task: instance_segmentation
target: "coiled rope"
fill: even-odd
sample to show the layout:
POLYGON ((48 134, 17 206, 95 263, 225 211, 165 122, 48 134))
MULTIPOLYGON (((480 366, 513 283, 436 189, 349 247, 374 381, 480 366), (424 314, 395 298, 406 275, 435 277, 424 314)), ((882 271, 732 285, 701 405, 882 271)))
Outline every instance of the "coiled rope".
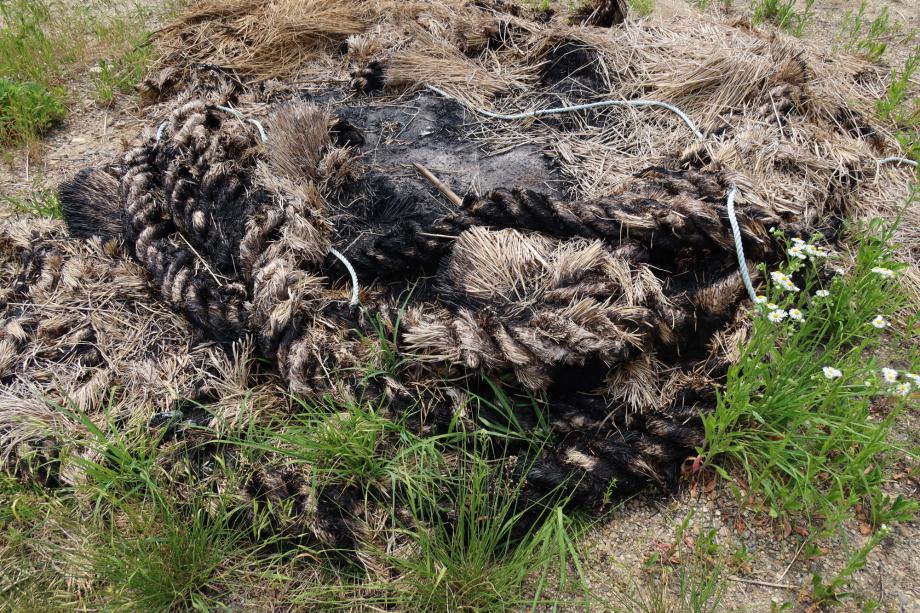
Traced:
MULTIPOLYGON (((232 114, 242 121, 245 121, 254 125, 258 130, 261 140, 263 143, 267 142, 267 135, 261 123, 257 120, 253 118, 247 118, 239 111, 227 106, 215 105, 215 108, 232 114)), ((155 140, 157 141, 161 140, 167 126, 168 122, 164 121, 157 128, 155 140)))
MULTIPOLYGON (((330 253, 342 262, 351 277, 351 297, 349 305, 354 306, 359 304, 359 283, 356 271, 345 255, 335 249, 330 247, 330 253)), ((266 143, 268 139, 267 135, 261 123, 257 119, 245 117, 240 111, 227 106, 215 105, 215 108, 232 114, 239 119, 252 124, 257 128, 262 143, 266 143)), ((165 131, 168 122, 165 121, 158 126, 156 134, 156 142, 161 139, 165 131)))
MULTIPOLYGON (((687 114, 677 107, 659 100, 647 99, 612 99, 576 105, 539 109, 511 114, 501 114, 470 105, 430 83, 426 88, 445 98, 452 100, 477 113, 490 118, 502 120, 513 120, 613 106, 646 107, 659 107, 673 112, 686 124, 698 140, 704 141, 706 137, 687 114)), ((738 190, 733 183, 727 196, 727 212, 734 239, 739 269, 747 292, 752 301, 756 301, 756 295, 747 265, 739 226, 734 205, 738 190)), ((356 271, 346 257, 334 248, 330 248, 330 253, 342 262, 351 276, 352 288, 351 306, 359 304, 359 287, 356 271)), ((268 142, 267 134, 259 121, 253 118, 247 118, 239 111, 231 107, 216 105, 215 108, 232 114, 241 120, 249 122, 257 128, 262 142, 268 142)), ((901 156, 892 156, 877 160, 877 164, 896 163, 917 167, 917 162, 901 156)), ((164 122, 157 128, 156 141, 160 141, 168 122, 164 122)))

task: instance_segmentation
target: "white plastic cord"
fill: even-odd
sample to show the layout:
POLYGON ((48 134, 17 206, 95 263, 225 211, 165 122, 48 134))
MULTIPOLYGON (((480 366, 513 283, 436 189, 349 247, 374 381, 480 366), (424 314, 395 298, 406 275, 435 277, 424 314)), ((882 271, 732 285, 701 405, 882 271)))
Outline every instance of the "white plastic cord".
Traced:
MULTIPOLYGON (((678 115, 693 132, 698 139, 704 141, 705 137, 692 120, 682 111, 678 108, 662 101, 646 99, 612 99, 607 100, 570 106, 541 109, 513 114, 500 114, 476 107, 468 106, 471 110, 488 117, 503 120, 514 120, 553 114, 611 106, 631 106, 635 107, 654 106, 664 108, 678 115)), ((463 102, 434 85, 427 85, 427 88, 444 97, 461 103, 463 102)))
POLYGON ((246 121, 254 125, 258 130, 262 143, 267 142, 267 136, 260 122, 255 119, 246 117, 239 111, 227 106, 215 105, 215 108, 232 114, 241 120, 246 121))
POLYGON ((876 162, 880 165, 888 163, 895 163, 906 164, 914 167, 918 167, 918 162, 904 157, 896 156, 889 157, 883 158, 876 162))
POLYGON ((734 205, 736 196, 738 191, 736 186, 732 183, 727 199, 727 207, 728 215, 734 239, 739 268, 744 285, 752 301, 756 303, 756 293, 753 286, 746 263, 746 259, 744 255, 742 240, 740 229, 736 216, 734 205))
POLYGON ((334 248, 330 248, 330 253, 340 260, 349 272, 352 282, 352 296, 349 304, 352 306, 359 304, 359 286, 356 272, 347 258, 341 253, 334 248))

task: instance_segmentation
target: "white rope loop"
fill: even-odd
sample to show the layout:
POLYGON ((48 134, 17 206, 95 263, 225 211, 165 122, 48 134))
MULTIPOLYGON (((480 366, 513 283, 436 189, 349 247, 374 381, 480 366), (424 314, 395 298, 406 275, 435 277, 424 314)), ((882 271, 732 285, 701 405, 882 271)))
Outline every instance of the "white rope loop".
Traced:
POLYGON ((341 261, 351 276, 352 286, 352 294, 350 302, 350 307, 359 304, 359 288, 357 275, 355 270, 350 262, 344 255, 334 248, 330 248, 330 253, 341 261))
POLYGON ((897 156, 892 156, 890 157, 883 158, 877 161, 877 164, 881 165, 883 164, 890 163, 905 164, 914 167, 918 167, 918 162, 905 157, 897 156))
POLYGON ((241 120, 253 124, 258 130, 261 140, 264 143, 268 141, 267 136, 260 122, 253 118, 247 118, 239 111, 227 106, 215 105, 215 108, 232 114, 241 120))
MULTIPOLYGON (((464 106, 480 114, 491 118, 503 120, 514 120, 568 112, 613 106, 624 106, 641 107, 652 106, 664 108, 678 115, 699 140, 704 140, 705 137, 692 120, 680 109, 663 101, 647 99, 612 99, 576 105, 529 111, 513 114, 501 114, 476 107, 464 106)), ((427 88, 444 97, 463 104, 460 100, 437 87, 429 84, 427 88)))

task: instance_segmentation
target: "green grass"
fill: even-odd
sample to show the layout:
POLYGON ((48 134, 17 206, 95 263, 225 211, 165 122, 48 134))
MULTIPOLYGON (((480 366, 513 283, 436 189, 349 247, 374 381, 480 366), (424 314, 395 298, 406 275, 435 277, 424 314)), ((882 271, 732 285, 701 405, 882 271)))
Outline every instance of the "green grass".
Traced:
POLYGON ((25 82, 15 82, 5 79, 0 79, 0 142, 8 142, 27 137, 32 137, 40 135, 66 116, 67 110, 64 104, 67 92, 61 87, 48 87, 37 83, 25 82))
MULTIPOLYGON (((719 465, 722 476, 732 479, 731 469, 742 472, 737 487, 739 499, 753 498, 773 517, 797 513, 832 531, 851 516, 859 503, 870 509, 873 525, 910 518, 917 504, 888 499, 880 490, 888 457, 904 452, 888 440, 889 431, 908 399, 895 395, 896 388, 882 380, 880 368, 889 367, 915 372, 918 364, 906 356, 885 356, 885 346, 898 346, 897 331, 876 329, 871 322, 879 316, 893 322, 906 303, 896 280, 872 271, 879 268, 899 270, 890 246, 891 230, 878 223, 857 231, 856 265, 848 274, 826 277, 823 260, 811 259, 806 263, 794 258, 783 270, 795 275, 801 291, 789 292, 771 282, 765 297, 782 309, 798 308, 804 315, 800 323, 788 319, 776 324, 768 320, 766 306, 754 317, 751 338, 739 362, 731 368, 726 385, 719 395, 717 411, 705 418, 707 442, 704 454, 719 465), (828 379, 823 367, 837 368, 841 376, 828 379), (820 289, 829 292, 826 297, 815 296, 820 289)), ((906 335, 916 334, 915 322, 909 320, 906 335)))
MULTIPOLYGON (((73 3, 60 0, 0 0, 0 142, 16 144, 33 143, 66 114, 69 96, 68 85, 89 75, 94 86, 96 100, 102 105, 111 105, 118 94, 131 92, 140 78, 149 59, 148 28, 151 12, 140 3, 113 3, 106 0, 94 0, 88 3, 73 3)), ((170 3, 163 11, 175 10, 177 3, 170 3)))
POLYGON ((34 188, 29 196, 20 197, 14 196, 0 195, 0 200, 18 212, 26 213, 37 216, 58 219, 62 219, 62 213, 57 195, 55 191, 47 188, 34 188))
POLYGON ((796 7, 796 0, 757 0, 753 5, 753 20, 755 24, 770 22, 776 26, 798 37, 802 36, 805 28, 813 15, 811 10, 816 0, 805 0, 805 4, 801 13, 796 7))
POLYGON ((74 61, 76 50, 70 37, 55 39, 48 36, 46 30, 52 20, 51 6, 43 1, 23 0, 0 0, 0 19, 4 25, 0 29, 0 142, 18 142, 36 138, 65 115, 66 90, 62 86, 62 67, 68 62, 74 61))
MULTIPOLYGON (((507 479, 511 469, 488 438, 456 429, 438 436, 419 437, 378 413, 379 406, 292 403, 291 417, 242 425, 222 435, 195 427, 187 435, 219 446, 215 471, 233 473, 227 483, 244 478, 249 467, 266 464, 310 471, 315 495, 331 487, 356 487, 377 513, 379 538, 365 545, 365 559, 381 563, 392 579, 383 580, 352 555, 271 528, 266 514, 302 513, 296 510, 251 506, 228 492, 215 490, 213 478, 188 479, 171 469, 165 429, 142 426, 126 427, 109 411, 95 421, 61 407, 57 409, 85 435, 73 440, 60 458, 60 470, 82 475, 77 486, 46 490, 4 475, 0 483, 0 589, 7 609, 26 610, 49 606, 131 611, 216 610, 244 602, 269 602, 272 591, 285 592, 286 606, 318 610, 358 610, 376 607, 425 611, 495 611, 587 600, 576 541, 584 526, 563 510, 564 497, 547 500, 545 508, 519 504, 519 483, 507 479)), ((36 474, 38 455, 30 472, 36 474)))
POLYGON ((627 0, 629 11, 637 16, 644 17, 651 15, 654 9, 654 0, 627 0))
POLYGON ((712 529, 702 529, 696 534, 691 533, 689 525, 694 513, 689 513, 675 530, 674 539, 666 556, 656 551, 646 560, 640 575, 633 576, 627 589, 621 591, 615 599, 617 610, 639 613, 714 613, 724 610, 723 603, 727 588, 726 577, 728 561, 725 549, 716 542, 716 531, 712 529))

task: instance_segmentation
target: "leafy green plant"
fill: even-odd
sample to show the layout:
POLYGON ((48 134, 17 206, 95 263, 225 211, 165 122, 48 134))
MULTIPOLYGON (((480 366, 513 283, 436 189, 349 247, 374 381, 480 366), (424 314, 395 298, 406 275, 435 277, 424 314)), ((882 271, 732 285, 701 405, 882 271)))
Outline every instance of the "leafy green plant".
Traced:
POLYGON ((59 201, 56 193, 51 189, 40 188, 33 191, 30 195, 25 197, 7 196, 0 196, 0 199, 16 211, 27 213, 41 217, 48 217, 56 219, 62 219, 62 214, 59 201))
POLYGON ((0 79, 0 142, 15 142, 37 138, 65 116, 67 111, 65 106, 66 92, 62 88, 45 86, 38 83, 17 83, 4 79, 0 79))
MULTIPOLYGON (((92 75, 98 101, 105 105, 111 104, 117 93, 130 91, 139 79, 149 56, 147 26, 152 11, 140 3, 113 3, 106 0, 92 0, 86 3, 73 3, 60 0, 0 0, 0 141, 18 143, 35 141, 47 128, 66 114, 67 82, 91 63, 97 64, 92 75)), ((163 11, 175 10, 178 2, 169 2, 163 11)))
POLYGON ((841 27, 842 35, 844 39, 844 49, 849 52, 857 54, 871 61, 876 62, 880 60, 887 49, 887 43, 883 40, 892 34, 895 28, 890 19, 887 7, 883 7, 879 15, 868 22, 866 16, 867 2, 863 0, 855 13, 849 10, 845 12, 841 27))
POLYGON ((892 77, 884 97, 876 103, 877 112, 882 119, 891 121, 901 127, 908 128, 920 126, 920 97, 911 97, 911 80, 920 68, 920 45, 918 45, 906 60, 902 70, 893 72, 892 77))
POLYGON ((886 524, 882 524, 876 532, 868 539, 866 543, 849 558, 845 566, 829 582, 825 583, 822 577, 815 572, 812 576, 812 594, 817 604, 834 603, 839 601, 848 594, 843 590, 854 573, 865 566, 868 554, 880 543, 891 534, 891 528, 886 524))
POLYGON ((805 0, 805 5, 801 13, 796 9, 796 0, 759 0, 753 6, 753 20, 755 24, 769 21, 778 27, 789 32, 797 37, 801 37, 812 15, 812 10, 815 0, 805 0))
MULTIPOLYGON (((909 376, 890 369, 873 356, 882 341, 882 331, 905 304, 895 277, 901 266, 895 262, 889 242, 892 230, 875 221, 859 238, 855 266, 849 274, 828 277, 823 258, 807 256, 805 250, 821 252, 816 246, 794 243, 790 248, 791 260, 782 270, 772 271, 759 316, 754 316, 750 339, 738 363, 731 367, 725 388, 719 393, 717 411, 704 417, 707 441, 704 453, 712 462, 739 467, 745 477, 738 496, 758 498, 773 517, 798 512, 831 528, 850 517, 856 504, 869 503, 876 526, 890 519, 892 513, 905 517, 916 506, 886 501, 880 491, 883 457, 898 450, 886 439, 892 423, 904 406, 915 383, 909 376), (884 413, 876 414, 883 398, 884 413)), ((724 468, 716 467, 726 479, 731 476, 724 468)))

